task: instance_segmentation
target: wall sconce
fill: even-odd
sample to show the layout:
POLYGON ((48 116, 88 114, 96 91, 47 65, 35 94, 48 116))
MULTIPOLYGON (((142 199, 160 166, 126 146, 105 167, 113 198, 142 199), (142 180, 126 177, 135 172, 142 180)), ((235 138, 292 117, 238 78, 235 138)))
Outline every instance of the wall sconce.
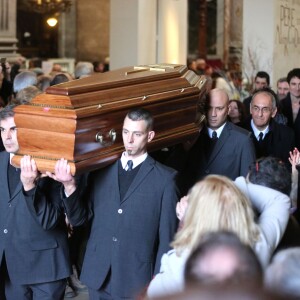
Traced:
POLYGON ((57 18, 53 17, 49 17, 51 18, 48 18, 46 22, 47 22, 47 24, 51 27, 55 27, 58 22, 57 18))

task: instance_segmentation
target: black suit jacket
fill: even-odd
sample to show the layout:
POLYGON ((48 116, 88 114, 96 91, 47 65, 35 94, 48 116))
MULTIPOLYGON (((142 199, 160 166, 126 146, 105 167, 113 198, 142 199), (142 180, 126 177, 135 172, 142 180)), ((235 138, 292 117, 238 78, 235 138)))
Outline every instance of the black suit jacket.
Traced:
MULTIPOLYGON (((60 189, 61 185, 51 179, 46 178, 39 180, 38 186, 33 190, 25 194, 20 179, 16 178, 18 182, 13 194, 9 192, 7 171, 9 162, 9 154, 5 151, 0 153, 0 226, 1 230, 0 237, 0 259, 5 255, 7 268, 10 280, 16 284, 34 284, 51 282, 68 277, 71 273, 71 269, 69 257, 67 230, 65 222, 65 208, 74 212, 80 207, 75 203, 67 203, 63 206, 60 194, 60 189)), ((80 215, 77 211, 76 215, 80 215)))
POLYGON ((298 112, 297 116, 294 122, 293 118, 292 105, 291 100, 290 93, 288 93, 287 97, 282 100, 281 100, 280 104, 282 113, 287 117, 287 126, 288 126, 294 130, 295 136, 295 144, 298 149, 300 149, 300 112, 298 112))
POLYGON ((266 135, 261 143, 258 143, 251 126, 251 119, 245 124, 245 128, 253 133, 252 137, 255 146, 256 154, 257 158, 271 156, 279 158, 289 165, 289 152, 293 150, 295 146, 295 138, 293 130, 285 125, 279 124, 272 119, 269 125, 269 131, 266 135))
POLYGON ((206 146, 210 141, 207 131, 207 128, 203 128, 195 144, 188 153, 187 161, 185 169, 179 176, 179 184, 182 194, 186 194, 187 192, 195 183, 206 175, 215 174, 227 176, 233 180, 240 176, 246 176, 249 170, 249 166, 255 159, 255 149, 251 137, 251 133, 242 128, 239 127, 230 122, 227 122, 220 136, 212 150, 207 155, 206 146))
MULTIPOLYGON (((81 280, 89 287, 96 290, 101 288, 111 268, 111 291, 113 299, 126 298, 133 298, 135 293, 141 291, 151 280, 154 274, 159 271, 161 255, 170 249, 170 244, 177 229, 176 206, 178 199, 178 192, 175 182, 175 171, 157 162, 149 156, 143 163, 123 199, 120 199, 118 172, 118 162, 104 169, 91 173, 87 187, 89 208, 88 218, 91 219, 91 231, 86 250, 81 276, 81 280)), ((68 198, 79 198, 78 190, 68 198)))

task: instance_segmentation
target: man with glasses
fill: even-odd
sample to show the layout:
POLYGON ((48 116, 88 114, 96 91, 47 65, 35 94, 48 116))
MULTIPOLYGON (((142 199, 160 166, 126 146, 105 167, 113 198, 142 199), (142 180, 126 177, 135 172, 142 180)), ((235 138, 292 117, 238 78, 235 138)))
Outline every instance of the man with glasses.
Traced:
POLYGON ((257 91, 253 94, 250 106, 251 119, 245 124, 245 128, 253 133, 252 137, 254 142, 257 158, 268 156, 273 156, 279 158, 288 163, 289 153, 295 147, 295 140, 293 131, 285 125, 279 124, 273 120, 277 112, 276 101, 276 94, 271 89, 266 87, 257 91))

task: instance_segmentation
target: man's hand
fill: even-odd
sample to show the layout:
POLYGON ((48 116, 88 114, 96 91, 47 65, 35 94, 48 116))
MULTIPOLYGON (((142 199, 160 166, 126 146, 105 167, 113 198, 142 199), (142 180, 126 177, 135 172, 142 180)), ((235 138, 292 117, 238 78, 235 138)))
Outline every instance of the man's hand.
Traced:
POLYGON ((38 179, 39 175, 35 161, 30 156, 26 155, 22 158, 21 159, 20 163, 21 169, 21 173, 20 178, 23 185, 25 191, 28 191, 32 189, 36 186, 36 180, 38 179))
POLYGON ((297 172, 296 166, 300 164, 300 153, 297 148, 294 148, 293 150, 289 152, 290 155, 289 160, 290 164, 291 162, 292 168, 292 173, 297 172))
POLYGON ((65 192, 67 196, 70 196, 76 189, 76 185, 75 180, 71 173, 71 168, 67 160, 66 160, 62 158, 56 162, 55 169, 55 173, 46 172, 46 175, 51 178, 57 181, 62 183, 64 186, 65 192))
POLYGON ((176 213, 177 217, 181 222, 184 219, 185 213, 188 206, 188 196, 184 196, 184 198, 183 196, 177 204, 176 207, 176 213))

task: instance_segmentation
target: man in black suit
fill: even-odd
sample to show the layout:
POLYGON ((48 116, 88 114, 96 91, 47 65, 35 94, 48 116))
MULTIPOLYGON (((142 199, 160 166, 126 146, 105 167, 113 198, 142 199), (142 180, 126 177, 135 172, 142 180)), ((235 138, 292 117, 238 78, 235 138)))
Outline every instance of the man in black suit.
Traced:
MULTIPOLYGON (((87 212, 87 219, 91 220, 91 231, 86 251, 80 280, 88 286, 90 299, 133 299, 151 280, 154 274, 159 271, 161 256, 170 249, 169 245, 177 228, 176 211, 176 204, 178 200, 178 194, 175 182, 176 171, 157 162, 147 154, 147 144, 151 142, 155 134, 153 130, 153 119, 149 112, 143 109, 137 109, 129 112, 124 120, 122 133, 125 150, 118 161, 104 169, 98 170, 90 174, 87 187, 88 194, 84 197, 88 200, 89 208, 87 212)), ((56 169, 62 173, 66 172, 66 161, 62 160, 57 162, 56 169)), ((71 202, 75 199, 80 202, 79 188, 73 193, 67 193, 71 202)))
POLYGON ((296 143, 296 147, 300 150, 300 68, 295 68, 288 72, 287 79, 289 86, 289 92, 285 98, 281 102, 282 113, 287 117, 287 125, 294 130, 296 143))
POLYGON ((250 110, 252 118, 245 124, 244 128, 254 133, 252 135, 256 151, 256 158, 271 156, 279 158, 289 165, 289 152, 293 150, 295 146, 295 140, 293 130, 286 126, 278 123, 273 120, 277 112, 276 103, 276 94, 269 88, 264 88, 254 93, 250 106, 250 110))
MULTIPOLYGON (((40 178, 34 160, 25 155, 21 160, 21 170, 17 169, 10 164, 11 157, 19 148, 17 137, 17 129, 14 120, 13 106, 6 106, 0 113, 0 122, 1 136, 6 151, 0 152, 0 223, 1 227, 0 244, 0 299, 13 300, 22 300, 39 299, 56 300, 63 299, 66 283, 66 278, 70 275, 71 271, 67 238, 67 230, 65 222, 65 211, 67 214, 71 206, 76 211, 81 207, 75 203, 68 202, 63 205, 60 195, 61 184, 47 178, 40 178)), ((73 219, 69 218, 71 223, 73 219)), ((80 215, 77 211, 76 215, 80 215)))
POLYGON ((199 180, 205 176, 211 174, 217 174, 226 176, 234 180, 239 176, 246 176, 250 165, 255 159, 255 152, 250 133, 228 121, 227 118, 229 111, 229 99, 225 90, 221 89, 213 89, 208 94, 206 100, 207 111, 206 112, 207 126, 202 129, 196 142, 187 154, 187 161, 184 169, 179 178, 179 184, 182 194, 186 194, 189 189, 199 180))

